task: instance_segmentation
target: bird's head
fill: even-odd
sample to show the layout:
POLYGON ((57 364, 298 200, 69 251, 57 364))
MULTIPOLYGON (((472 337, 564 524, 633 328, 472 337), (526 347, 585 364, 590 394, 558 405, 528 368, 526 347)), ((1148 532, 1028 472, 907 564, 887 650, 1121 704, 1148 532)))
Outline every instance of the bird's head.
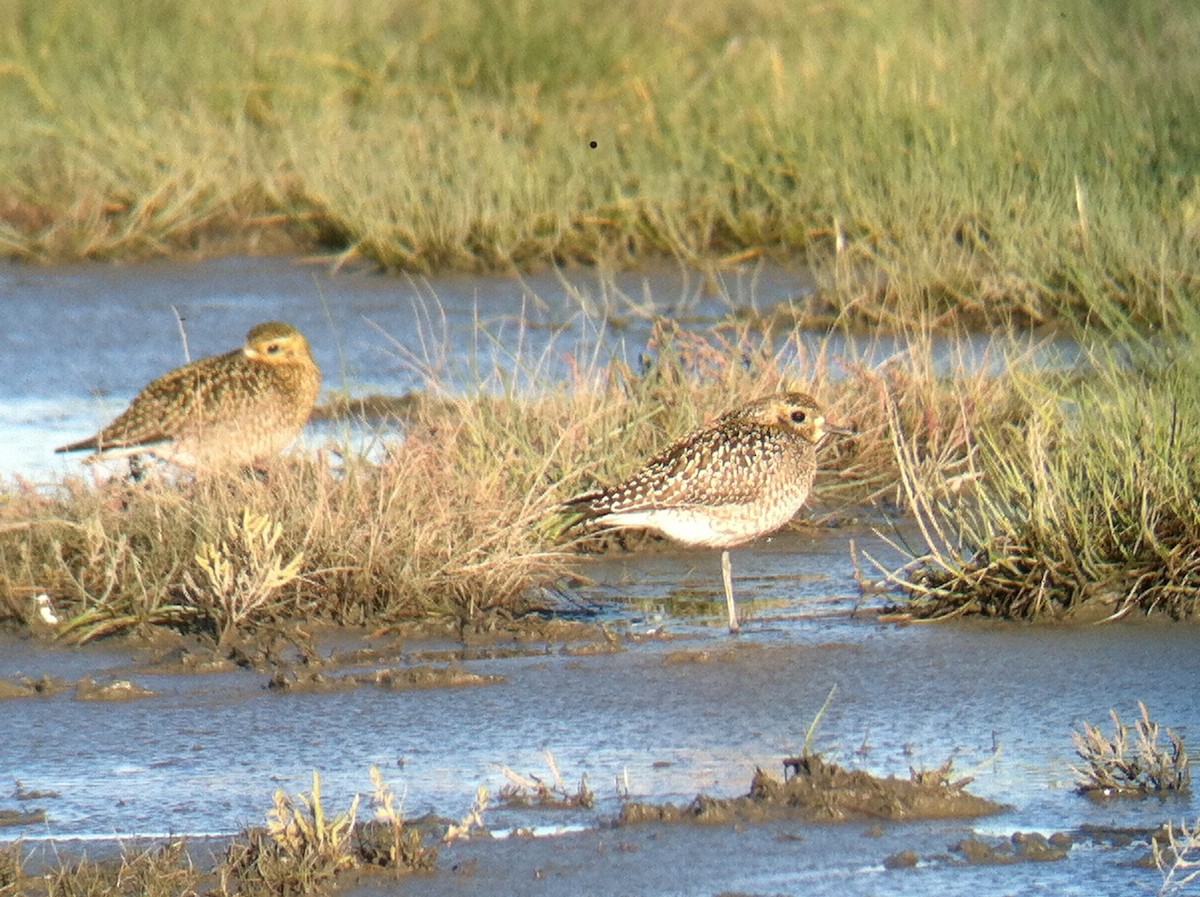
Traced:
POLYGON ((243 351, 245 356, 254 361, 271 365, 312 364, 313 360, 310 347, 304 336, 292 326, 282 322, 273 321, 260 324, 251 329, 247 335, 243 351))
POLYGON ((785 392, 764 397, 731 414, 751 422, 766 426, 777 427, 795 433, 816 446, 827 435, 854 436, 855 430, 833 424, 828 421, 822 408, 810 395, 799 392, 785 392))

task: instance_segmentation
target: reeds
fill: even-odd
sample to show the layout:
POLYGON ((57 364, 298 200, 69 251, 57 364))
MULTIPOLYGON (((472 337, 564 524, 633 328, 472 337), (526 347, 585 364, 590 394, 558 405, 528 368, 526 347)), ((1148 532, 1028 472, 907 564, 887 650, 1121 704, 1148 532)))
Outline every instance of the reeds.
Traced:
POLYGON ((1073 768, 1078 777, 1078 790, 1083 793, 1106 796, 1125 796, 1173 792, 1184 793, 1190 791, 1190 771, 1188 754, 1181 733, 1168 728, 1164 732, 1159 724, 1151 720, 1145 704, 1139 701, 1140 718, 1131 727, 1123 723, 1115 710, 1110 711, 1114 728, 1111 736, 1105 736, 1098 727, 1085 721, 1082 732, 1072 732, 1077 753, 1085 765, 1073 768), (1165 734, 1166 744, 1160 744, 1160 737, 1165 734))
POLYGON ((1200 395, 1194 353, 1185 344, 1138 357, 1097 351, 1086 367, 1070 377, 1019 378, 1013 383, 1026 411, 1010 420, 979 427, 966 434, 965 462, 974 486, 966 495, 947 491, 946 467, 913 443, 902 422, 894 418, 895 448, 908 499, 922 528, 927 550, 892 577, 910 592, 909 609, 919 616, 934 617, 972 613, 1021 618, 1118 619, 1132 612, 1159 612, 1180 620, 1197 616, 1200 579, 1200 510, 1195 503, 1200 437, 1200 395))
POLYGON ((652 2, 631 10, 602 4, 415 2, 400 13, 381 0, 357 3, 352 14, 274 1, 160 13, 129 2, 93 5, 72 1, 49 8, 16 6, 0 15, 0 117, 11 123, 0 151, 0 252, 30 259, 121 258, 179 252, 301 247, 409 270, 511 268, 577 261, 620 265, 658 253, 691 263, 726 262, 777 253, 808 256, 823 272, 826 300, 862 321, 904 322, 919 311, 977 322, 1103 321, 1116 310, 1148 323, 1164 321, 1195 285, 1197 206, 1193 132, 1177 125, 1197 106, 1199 13, 1190 4, 1160 5, 1144 0, 1109 8, 1072 0, 1048 18, 1040 5, 875 0, 807 6, 776 0, 754 4, 652 2))
POLYGON ((197 480, 154 475, 141 482, 70 479, 48 486, 14 483, 0 501, 0 609, 33 627, 40 625, 34 598, 46 593, 62 621, 52 631, 75 642, 156 624, 207 634, 216 642, 299 619, 375 625, 406 620, 447 619, 468 627, 520 611, 572 567, 573 547, 557 542, 556 503, 597 483, 614 481, 675 438, 748 399, 794 384, 827 399, 832 418, 857 426, 860 437, 824 450, 819 491, 827 509, 895 491, 896 473, 886 436, 886 397, 906 405, 905 423, 933 454, 956 454, 967 422, 1006 412, 990 374, 964 375, 956 384, 936 373, 928 341, 915 336, 904 356, 878 368, 855 365, 836 383, 829 349, 810 350, 791 337, 777 340, 745 324, 724 326, 703 337, 662 322, 636 370, 622 360, 586 363, 566 383, 540 379, 535 367, 515 386, 510 376, 481 374, 477 391, 458 395, 431 373, 426 399, 412 403, 407 417, 379 431, 372 455, 335 443, 312 455, 280 459, 265 475, 197 480))

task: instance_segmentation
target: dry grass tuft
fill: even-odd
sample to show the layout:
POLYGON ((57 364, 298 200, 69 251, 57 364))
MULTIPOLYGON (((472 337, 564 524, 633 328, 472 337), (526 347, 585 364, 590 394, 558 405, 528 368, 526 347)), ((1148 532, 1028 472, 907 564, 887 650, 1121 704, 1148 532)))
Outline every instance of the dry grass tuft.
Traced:
POLYGON ((1012 416, 971 425, 965 433, 962 475, 928 452, 895 409, 892 414, 894 449, 904 491, 925 541, 925 550, 889 578, 909 592, 908 607, 916 616, 938 618, 968 614, 1017 618, 1118 619, 1132 612, 1160 612, 1179 620, 1200 615, 1200 508, 1193 499, 1200 489, 1200 372, 1192 351, 1180 346, 1137 363, 1112 353, 1097 354, 1076 377, 1017 377, 1012 384, 1021 409, 1012 416), (948 487, 965 474, 973 488, 964 494, 948 487))
POLYGON ((448 616, 467 622, 486 612, 514 608, 532 585, 552 581, 566 570, 566 552, 545 544, 535 526, 552 502, 536 494, 513 494, 518 482, 473 434, 463 434, 461 422, 449 417, 419 427, 378 463, 347 454, 338 469, 321 457, 278 462, 266 480, 251 477, 178 483, 66 482, 48 496, 35 491, 11 496, 0 513, 23 524, 0 532, 0 582, 9 595, 49 593, 64 620, 57 635, 82 642, 123 630, 163 624, 210 633, 215 641, 290 619, 313 617, 351 623, 448 616))
POLYGON ((424 845, 420 831, 406 823, 402 810, 397 806, 394 791, 384 779, 378 767, 373 765, 370 770, 373 792, 371 804, 375 811, 373 820, 360 827, 358 852, 365 862, 392 870, 398 873, 412 871, 432 871, 436 865, 438 849, 424 845))
POLYGON ((595 796, 588 784, 586 774, 581 775, 577 788, 573 791, 567 788, 552 752, 546 748, 545 755, 550 774, 550 781, 531 773, 523 775, 506 766, 501 766, 501 770, 509 781, 500 791, 500 798, 507 806, 535 806, 545 808, 583 808, 590 809, 595 806, 595 796))
POLYGON ((1109 711, 1114 725, 1113 735, 1105 736, 1097 726, 1084 722, 1083 731, 1072 733, 1078 755, 1084 763, 1084 767, 1072 767, 1079 777, 1077 788, 1081 793, 1103 796, 1131 796, 1172 792, 1183 793, 1190 791, 1190 770, 1188 756, 1182 735, 1171 729, 1165 729, 1167 744, 1160 745, 1161 726, 1151 720, 1145 704, 1139 701, 1140 718, 1132 727, 1123 723, 1115 710, 1109 711))
POLYGON ((380 866, 398 874, 434 868, 438 849, 424 846, 420 832, 406 824, 392 790, 375 766, 370 773, 373 790, 374 819, 360 826, 357 819, 360 796, 356 794, 347 809, 331 817, 325 809, 321 793, 319 772, 314 771, 312 791, 293 797, 277 789, 265 828, 249 829, 230 846, 224 861, 217 868, 221 894, 297 894, 327 891, 339 873, 365 865, 380 866))
POLYGON ((4 897, 10 897, 21 893, 21 885, 25 875, 24 869, 23 846, 22 842, 18 840, 0 846, 0 894, 4 897))
MULTIPOLYGON (((47 872, 39 883, 47 897, 155 897, 171 897, 198 893, 202 875, 193 865, 185 850, 183 841, 174 841, 160 848, 142 851, 134 850, 123 852, 119 860, 95 861, 84 859, 72 864, 64 864, 47 872)), ((26 887, 31 883, 23 880, 20 885, 26 887)), ((13 890, 13 894, 22 894, 22 890, 13 890)))
POLYGON ((329 818, 322 802, 319 773, 314 770, 312 791, 293 798, 281 790, 275 791, 273 808, 267 812, 267 828, 246 830, 245 837, 231 844, 219 869, 222 893, 241 892, 272 894, 311 893, 327 886, 339 872, 358 865, 353 843, 359 798, 356 794, 347 810, 329 818))
POLYGON ((484 786, 479 786, 471 807, 458 822, 450 822, 442 839, 442 843, 451 843, 462 840, 469 840, 476 831, 486 833, 487 829, 483 819, 483 815, 489 806, 490 798, 488 789, 484 786))
POLYGON ((1166 847, 1157 836, 1152 841, 1153 861, 1164 878, 1157 894, 1161 897, 1167 897, 1171 895, 1192 893, 1191 886, 1200 879, 1200 818, 1190 825, 1182 820, 1177 827, 1171 823, 1166 824, 1166 847))

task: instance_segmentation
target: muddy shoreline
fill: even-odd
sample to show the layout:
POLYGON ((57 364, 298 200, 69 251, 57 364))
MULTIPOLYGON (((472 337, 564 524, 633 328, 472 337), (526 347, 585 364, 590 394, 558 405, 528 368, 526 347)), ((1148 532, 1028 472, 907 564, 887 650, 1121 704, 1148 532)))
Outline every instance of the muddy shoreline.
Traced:
MULTIPOLYGON (((0 680, 33 683, 34 695, 0 701, 0 718, 13 734, 0 748, 0 763, 33 798, 0 797, 0 809, 45 814, 0 831, 0 838, 23 838, 30 849, 96 858, 113 849, 112 833, 180 832, 201 852, 221 851, 199 834, 261 824, 273 790, 307 791, 312 769, 321 769, 330 811, 341 811, 366 785, 366 767, 374 762, 405 796, 405 817, 439 819, 429 844, 468 809, 476 786, 487 785, 493 798, 473 839, 439 846, 438 869, 397 880, 386 869, 341 875, 336 888, 347 894, 599 893, 619 893, 612 881, 627 880, 640 893, 878 893, 886 874, 889 892, 921 895, 968 889, 986 895, 1041 888, 1071 894, 1070 881, 1088 880, 1097 894, 1120 894, 1161 880, 1146 863, 1150 834, 1166 820, 1196 813, 1195 799, 1096 802, 1072 794, 1070 730, 1147 695, 1157 717, 1172 725, 1200 725, 1190 700, 1150 689, 1164 664, 1184 677, 1196 673, 1195 628, 1173 624, 1054 627, 995 623, 898 625, 846 614, 791 617, 761 606, 736 640, 705 622, 665 621, 632 606, 619 615, 473 633, 414 627, 385 632, 317 631, 311 653, 285 643, 247 663, 206 663, 204 646, 184 641, 71 648, 4 636, 0 680), (789 806, 781 760, 796 756, 832 684, 838 686, 814 745, 841 770, 813 769, 857 798, 869 787, 857 774, 903 782, 954 757, 953 781, 973 776, 966 790, 999 811, 976 820, 898 818, 882 799, 856 814, 815 813, 789 806), (550 783, 549 750, 571 795, 584 773, 595 796, 594 807, 501 800, 504 767, 550 783), (78 701, 74 689, 84 677, 100 683, 125 679, 155 694, 129 701, 78 701), (975 870, 1004 868, 989 884, 975 870), (47 755, 45 732, 55 732, 57 749, 47 755), (291 682, 287 688, 268 687, 277 675, 291 682), (756 766, 771 774, 753 787, 756 766)), ((657 570, 674 579, 676 558, 666 553, 635 561, 652 583, 657 570)), ((601 579, 620 582, 626 559, 611 558, 601 579)))

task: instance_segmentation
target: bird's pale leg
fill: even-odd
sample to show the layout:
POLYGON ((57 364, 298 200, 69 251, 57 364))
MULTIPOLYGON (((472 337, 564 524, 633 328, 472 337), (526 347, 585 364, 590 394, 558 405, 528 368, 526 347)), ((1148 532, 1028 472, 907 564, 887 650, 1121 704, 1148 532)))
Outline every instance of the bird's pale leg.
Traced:
POLYGON ((733 594, 731 572, 731 564, 728 550, 723 550, 721 560, 724 588, 727 602, 729 619, 729 629, 731 633, 737 633, 739 628, 733 594))

